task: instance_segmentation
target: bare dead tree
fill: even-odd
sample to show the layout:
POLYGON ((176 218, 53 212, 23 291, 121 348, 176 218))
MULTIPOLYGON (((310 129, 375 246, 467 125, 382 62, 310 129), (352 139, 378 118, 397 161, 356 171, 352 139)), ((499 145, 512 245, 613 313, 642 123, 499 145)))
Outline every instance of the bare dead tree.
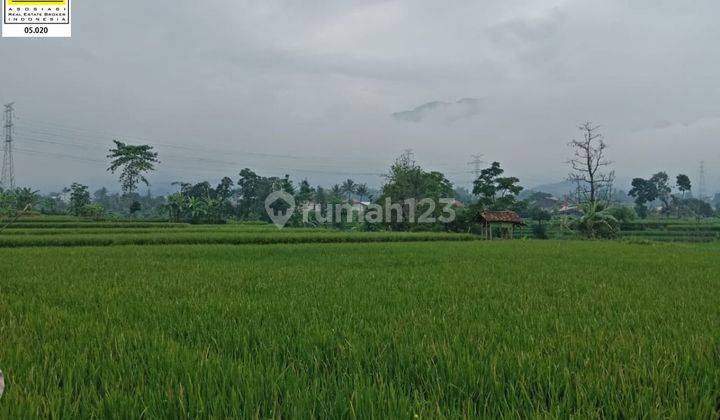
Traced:
POLYGON ((588 121, 578 127, 583 134, 583 140, 573 140, 569 144, 573 149, 573 157, 566 162, 571 166, 572 172, 568 175, 568 180, 576 183, 578 194, 583 200, 591 205, 596 205, 601 195, 609 195, 614 181, 614 171, 603 172, 603 168, 607 167, 613 163, 605 158, 605 152, 607 148, 603 135, 599 131, 599 127, 588 121))

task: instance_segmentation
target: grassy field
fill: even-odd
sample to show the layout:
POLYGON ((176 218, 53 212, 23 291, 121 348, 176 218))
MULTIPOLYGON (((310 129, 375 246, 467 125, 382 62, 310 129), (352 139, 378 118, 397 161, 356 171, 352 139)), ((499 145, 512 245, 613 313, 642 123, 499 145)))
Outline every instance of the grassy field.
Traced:
POLYGON ((623 227, 623 237, 628 238, 633 238, 648 239, 656 241, 681 242, 711 242, 720 241, 720 219, 714 218, 701 220, 693 219, 676 219, 644 220, 626 224, 623 227))
POLYGON ((49 221, 41 218, 22 220, 14 223, 0 234, 0 248, 29 247, 65 247, 88 246, 200 244, 229 244, 233 245, 260 244, 391 242, 446 241, 469 241, 478 240, 478 236, 467 234, 424 232, 373 232, 351 231, 307 227, 278 230, 274 225, 253 223, 237 223, 222 225, 192 225, 180 223, 145 222, 98 222, 67 219, 53 219, 49 221))
POLYGON ((108 235, 88 234, 49 235, 30 235, 7 237, 0 237, 0 248, 19 247, 50 247, 133 245, 184 244, 232 244, 236 245, 253 244, 305 243, 384 242, 437 241, 470 241, 477 240, 476 236, 464 234, 438 233, 374 232, 343 232, 337 231, 295 232, 291 230, 287 231, 255 233, 242 231, 232 232, 190 232, 154 233, 150 232, 132 233, 113 233, 108 235))
POLYGON ((670 244, 636 245, 612 242, 541 241, 439 242, 242 245, 178 245, 0 248, 0 366, 9 381, 5 396, 0 401, 0 418, 47 417, 193 418, 214 417, 414 417, 530 416, 719 418, 720 412, 720 261, 718 244, 670 244))
MULTIPOLYGON (((720 242, 720 218, 694 219, 656 219, 638 220, 621 224, 620 238, 630 240, 654 241, 659 242, 720 242)), ((547 224, 549 237, 553 239, 582 239, 578 234, 567 227, 567 221, 556 219, 547 224)), ((530 233, 526 230, 522 233, 518 232, 516 236, 526 236, 530 233)))

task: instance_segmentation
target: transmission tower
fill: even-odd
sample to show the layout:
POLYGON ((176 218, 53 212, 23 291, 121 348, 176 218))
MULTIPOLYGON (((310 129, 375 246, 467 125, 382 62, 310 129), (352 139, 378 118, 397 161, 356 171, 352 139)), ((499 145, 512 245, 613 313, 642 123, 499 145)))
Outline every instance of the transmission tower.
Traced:
POLYGON ((9 190, 14 189, 15 185, 14 180, 14 169, 12 149, 13 135, 13 115, 14 111, 13 106, 14 103, 5 104, 4 119, 4 131, 3 154, 2 172, 0 178, 0 187, 9 190))
POLYGON ((475 178, 478 178, 481 172, 481 164, 485 163, 487 163, 481 159, 485 155, 479 154, 474 154, 470 156, 474 159, 466 164, 474 166, 471 172, 475 175, 475 178))
POLYGON ((699 199, 705 201, 707 197, 706 196, 707 191, 706 190, 706 183, 705 162, 703 161, 700 162, 699 174, 698 191, 699 199))

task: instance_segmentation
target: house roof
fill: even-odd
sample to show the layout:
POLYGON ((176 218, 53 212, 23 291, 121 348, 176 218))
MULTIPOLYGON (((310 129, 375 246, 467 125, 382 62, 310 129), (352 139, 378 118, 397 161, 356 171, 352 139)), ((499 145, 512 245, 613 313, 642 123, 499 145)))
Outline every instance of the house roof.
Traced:
POLYGON ((480 214, 481 219, 488 223, 510 223, 514 224, 525 225, 522 219, 515 211, 493 211, 489 212, 484 212, 480 214))

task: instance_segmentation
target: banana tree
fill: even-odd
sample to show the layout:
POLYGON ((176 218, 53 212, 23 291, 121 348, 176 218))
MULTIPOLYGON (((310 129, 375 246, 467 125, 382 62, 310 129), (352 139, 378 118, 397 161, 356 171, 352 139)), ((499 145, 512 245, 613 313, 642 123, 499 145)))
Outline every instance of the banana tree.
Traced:
POLYGON ((582 233, 589 238, 593 239, 598 238, 611 238, 616 237, 619 233, 619 224, 616 218, 606 212, 603 206, 597 203, 587 203, 582 206, 583 215, 574 222, 576 230, 582 233))
POLYGON ((181 193, 176 193, 169 196, 167 204, 164 205, 163 208, 168 214, 169 220, 173 222, 179 222, 183 219, 183 215, 186 211, 187 203, 185 198, 181 193))
POLYGON ((206 218, 208 212, 208 208, 207 204, 205 200, 194 197, 190 197, 187 201, 187 205, 192 221, 196 223, 206 218))
POLYGON ((26 207, 29 205, 32 207, 38 203, 39 199, 39 191, 25 187, 23 188, 18 188, 15 190, 16 202, 17 209, 21 209, 26 207))

